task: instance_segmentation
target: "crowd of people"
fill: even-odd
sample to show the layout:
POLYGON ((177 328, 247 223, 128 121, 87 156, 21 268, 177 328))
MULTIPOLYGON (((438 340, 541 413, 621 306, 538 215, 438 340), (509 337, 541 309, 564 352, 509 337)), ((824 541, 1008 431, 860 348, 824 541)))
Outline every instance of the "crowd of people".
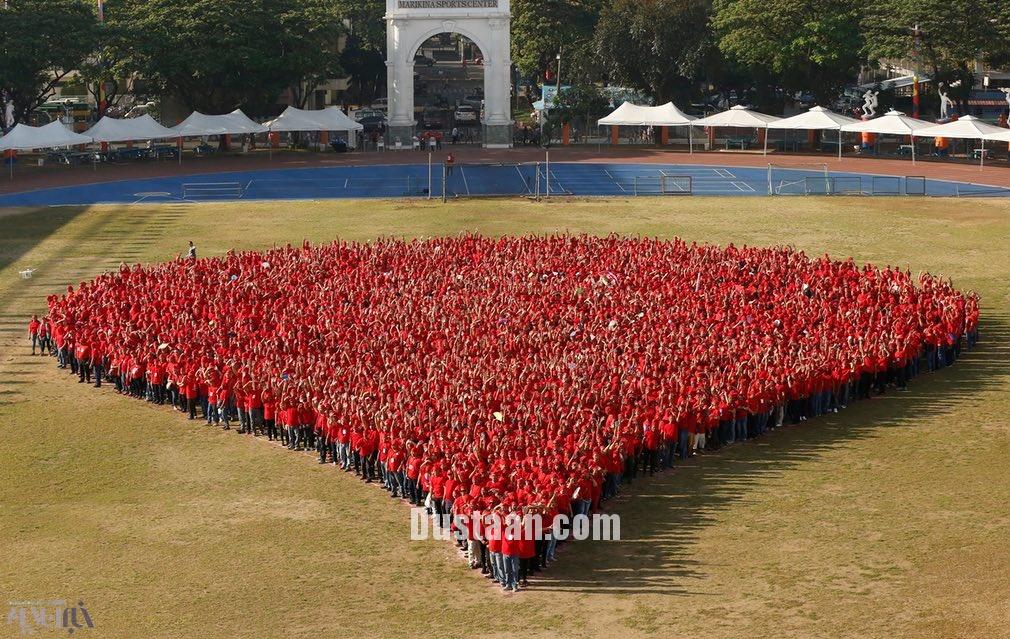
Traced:
MULTIPOLYGON (((48 298, 48 315, 28 325, 33 347, 52 354, 82 382, 112 383, 119 393, 178 408, 191 419, 274 440, 380 484, 392 495, 429 508, 432 514, 493 513, 497 516, 590 514, 641 473, 653 474, 688 457, 762 435, 764 431, 843 409, 850 401, 902 388, 917 373, 948 365, 977 339, 978 299, 937 276, 808 256, 791 248, 716 247, 675 240, 561 235, 493 238, 465 235, 447 238, 292 246, 199 259, 185 256, 164 264, 126 266, 48 298)), ((528 540, 469 529, 455 538, 473 566, 512 591, 552 560, 557 542, 547 533, 528 540)))

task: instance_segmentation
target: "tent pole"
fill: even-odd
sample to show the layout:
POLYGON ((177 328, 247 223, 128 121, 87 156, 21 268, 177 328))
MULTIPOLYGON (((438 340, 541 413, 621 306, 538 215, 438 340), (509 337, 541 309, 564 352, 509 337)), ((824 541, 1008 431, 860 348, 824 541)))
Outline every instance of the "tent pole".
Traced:
POLYGON ((764 144, 763 155, 765 156, 767 155, 768 141, 768 129, 769 128, 765 127, 764 144))
POLYGON ((915 152, 916 150, 915 142, 915 138, 914 133, 910 136, 912 156, 912 162, 914 166, 916 162, 915 152))
POLYGON ((693 127, 689 122, 688 126, 689 136, 689 151, 692 156, 693 154, 693 127))
POLYGON ((984 168, 985 148, 985 140, 983 137, 981 140, 980 164, 980 172, 984 168))
POLYGON ((842 159, 842 134, 841 127, 839 127, 838 132, 838 140, 837 138, 838 146, 838 160, 841 161, 842 159))

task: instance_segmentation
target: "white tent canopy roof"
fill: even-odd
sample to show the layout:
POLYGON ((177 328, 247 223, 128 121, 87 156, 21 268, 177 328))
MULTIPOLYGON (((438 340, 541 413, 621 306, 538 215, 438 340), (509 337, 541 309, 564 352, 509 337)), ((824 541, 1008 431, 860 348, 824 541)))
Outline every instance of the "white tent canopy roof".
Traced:
POLYGON ((965 139, 983 139, 988 135, 1004 133, 1008 130, 986 123, 971 115, 962 117, 957 120, 917 131, 916 135, 924 137, 939 137, 965 139))
POLYGON ((624 102, 612 113, 598 121, 598 125, 623 126, 681 126, 689 124, 696 119, 684 113, 671 102, 658 106, 648 106, 636 105, 629 102, 624 102))
POLYGON ((54 121, 42 127, 34 127, 23 124, 18 124, 0 139, 0 150, 24 150, 66 147, 81 144, 90 144, 93 138, 70 131, 61 121, 54 121))
POLYGON ((806 112, 773 122, 768 125, 768 129, 811 130, 839 130, 842 126, 858 122, 858 120, 833 112, 823 107, 815 106, 806 112))
POLYGON ((339 108, 334 106, 319 110, 304 110, 289 106, 279 117, 265 124, 273 131, 352 131, 363 130, 363 125, 354 121, 343 113, 339 108))
POLYGON ((983 139, 990 141, 1010 142, 1010 129, 1001 129, 1001 132, 992 134, 986 135, 983 139))
POLYGON ((268 131, 267 127, 250 120, 241 110, 237 109, 231 113, 220 115, 208 115, 195 111, 181 123, 172 128, 175 137, 195 137, 209 135, 220 135, 231 134, 235 135, 255 133, 260 133, 268 131))
POLYGON ((116 119, 105 116, 87 131, 87 135, 97 142, 115 142, 162 139, 179 137, 176 132, 159 124, 148 113, 139 117, 127 119, 116 119))
POLYGON ((917 137, 922 129, 934 127, 935 123, 928 122, 910 117, 899 111, 892 110, 881 117, 842 126, 841 131, 848 132, 864 132, 893 135, 909 135, 914 133, 917 137))
POLYGON ((753 111, 742 105, 737 105, 728 110, 692 122, 693 126, 712 127, 755 128, 767 128, 770 123, 781 120, 777 117, 753 111))

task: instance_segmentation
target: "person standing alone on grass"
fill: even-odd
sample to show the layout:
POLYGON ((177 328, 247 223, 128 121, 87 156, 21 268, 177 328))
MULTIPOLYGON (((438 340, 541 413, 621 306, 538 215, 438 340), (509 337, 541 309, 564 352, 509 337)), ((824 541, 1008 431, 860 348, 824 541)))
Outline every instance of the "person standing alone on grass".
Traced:
MULTIPOLYGON (((35 355, 36 346, 41 346, 39 338, 41 323, 39 320, 37 315, 33 315, 28 327, 29 338, 32 345, 32 355, 35 355)), ((42 354, 44 354, 44 347, 42 347, 42 354)))
POLYGON ((187 256, 189 259, 193 260, 197 259, 196 248, 194 244, 193 241, 189 241, 188 251, 187 256))

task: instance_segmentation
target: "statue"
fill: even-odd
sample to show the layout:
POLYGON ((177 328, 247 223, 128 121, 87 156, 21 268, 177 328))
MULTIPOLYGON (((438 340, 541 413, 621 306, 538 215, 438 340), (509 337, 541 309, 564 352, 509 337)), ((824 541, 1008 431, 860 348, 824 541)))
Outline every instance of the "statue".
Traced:
POLYGON ((952 101, 949 96, 947 86, 941 83, 939 86, 938 91, 940 99, 940 119, 945 120, 949 119, 950 113, 950 109, 952 105, 952 101))
POLYGON ((3 128, 7 129, 13 126, 14 120, 14 106, 13 101, 7 100, 4 117, 3 128))
POLYGON ((864 100, 864 104, 862 108, 863 114, 865 119, 870 119, 875 117, 877 108, 879 104, 878 98, 879 92, 869 89, 863 96, 864 100))

